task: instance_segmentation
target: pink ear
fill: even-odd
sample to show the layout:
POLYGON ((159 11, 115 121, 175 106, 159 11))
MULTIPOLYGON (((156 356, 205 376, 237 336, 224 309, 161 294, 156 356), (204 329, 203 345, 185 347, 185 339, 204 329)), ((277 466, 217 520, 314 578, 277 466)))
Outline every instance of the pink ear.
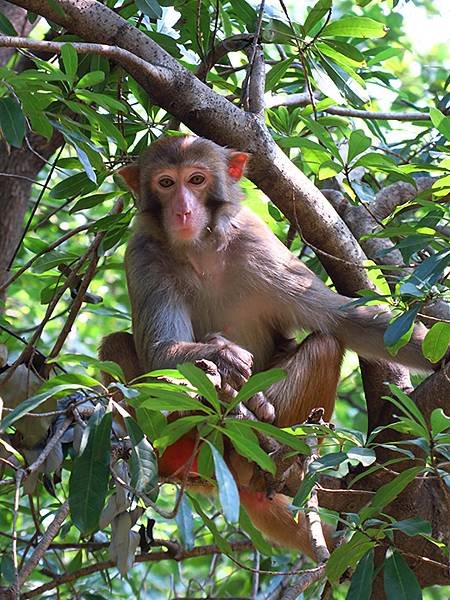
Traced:
POLYGON ((229 154, 228 163, 228 174, 233 180, 237 181, 244 175, 245 167, 248 161, 249 155, 244 152, 234 151, 229 154))
POLYGON ((123 167, 117 172, 124 179, 126 183, 133 193, 137 196, 139 192, 139 174, 140 170, 137 163, 133 163, 123 167))

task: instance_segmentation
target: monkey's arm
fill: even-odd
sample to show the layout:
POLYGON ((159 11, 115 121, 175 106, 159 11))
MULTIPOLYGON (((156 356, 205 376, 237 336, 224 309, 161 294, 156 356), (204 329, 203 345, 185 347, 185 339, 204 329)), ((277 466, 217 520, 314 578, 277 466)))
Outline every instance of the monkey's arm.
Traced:
POLYGON ((400 363, 418 370, 430 371, 434 366, 422 355, 421 344, 427 330, 422 326, 416 326, 409 342, 394 357, 389 354, 384 344, 383 337, 392 315, 385 307, 372 306, 348 307, 353 298, 346 297, 331 291, 323 282, 288 250, 272 233, 258 222, 250 227, 252 234, 245 243, 251 243, 252 248, 263 248, 265 254, 257 257, 260 268, 255 271, 258 293, 264 295, 273 307, 272 312, 287 328, 302 328, 334 335, 347 346, 365 358, 400 363), (267 240, 263 247, 262 240, 267 240))

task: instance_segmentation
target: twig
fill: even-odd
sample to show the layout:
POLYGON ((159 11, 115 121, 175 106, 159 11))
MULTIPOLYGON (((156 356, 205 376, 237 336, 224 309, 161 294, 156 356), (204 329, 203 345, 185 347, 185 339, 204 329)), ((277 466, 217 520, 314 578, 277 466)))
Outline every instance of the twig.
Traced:
POLYGON ((314 583, 320 580, 324 576, 325 572, 325 565, 321 565, 312 570, 307 571, 300 576, 294 584, 289 586, 280 597, 280 600, 296 600, 300 594, 308 588, 314 583))
MULTIPOLYGON (((251 102, 250 85, 249 85, 253 76, 253 71, 255 64, 255 59, 259 44, 259 40, 261 32, 263 18, 264 14, 265 0, 261 0, 258 18, 252 44, 251 50, 249 54, 249 65, 242 86, 242 92, 241 99, 243 107, 246 111, 257 112, 250 109, 251 102)), ((261 60, 258 60, 258 80, 261 79, 261 60)), ((263 62, 263 58, 262 51, 260 50, 263 62)), ((263 74, 262 79, 264 82, 264 76, 263 74)))
POLYGON ((69 502, 65 501, 58 510, 53 520, 48 527, 44 535, 30 558, 24 566, 19 575, 19 586, 23 584, 32 572, 46 552, 54 538, 58 535, 61 526, 69 513, 69 502))
MULTIPOLYGON (((57 356, 71 330, 82 304, 88 287, 95 273, 99 257, 97 251, 101 243, 107 232, 103 231, 96 234, 92 244, 88 251, 92 256, 90 263, 74 298, 65 324, 58 337, 48 357, 53 358, 57 356)), ((120 213, 123 208, 123 199, 118 199, 108 214, 113 215, 120 213)), ((76 268, 67 279, 66 284, 69 280, 72 284, 76 277, 76 268)))
POLYGON ((8 264, 7 270, 10 270, 18 252, 23 241, 31 225, 31 223, 42 199, 45 191, 47 189, 56 166, 56 164, 64 148, 64 144, 62 144, 50 168, 45 181, 41 189, 37 199, 33 206, 26 224, 22 232, 19 240, 16 246, 8 264))
MULTIPOLYGON (((426 112, 383 112, 369 111, 357 109, 338 107, 329 107, 321 109, 321 111, 330 114, 347 117, 359 118, 367 120, 385 120, 408 121, 429 121, 431 116, 426 112)), ((279 94, 267 99, 266 102, 267 108, 275 108, 281 106, 306 106, 311 104, 310 95, 303 93, 287 95, 279 94)))
POLYGON ((26 263, 16 271, 14 273, 0 288, 0 294, 3 292, 26 271, 31 267, 35 260, 54 249, 75 235, 89 228, 92 224, 84 224, 71 230, 38 252, 26 263))
MULTIPOLYGON (((40 595, 65 583, 77 580, 97 572, 117 567, 114 561, 108 560, 109 561, 97 562, 72 572, 67 572, 61 575, 56 575, 53 580, 26 593, 22 594, 21 600, 26 600, 40 595)), ((190 558, 209 555, 210 554, 218 554, 223 551, 216 545, 208 545, 198 547, 188 551, 181 552, 177 558, 178 561, 184 560, 190 558)), ((136 563, 155 562, 159 562, 163 560, 174 560, 172 552, 161 552, 163 551, 137 555, 135 559, 136 563)), ((238 541, 230 544, 234 551, 239 552, 248 550, 253 547, 251 542, 247 541, 238 541)))
POLYGON ((60 427, 51 438, 37 458, 26 470, 26 477, 30 476, 34 472, 38 471, 57 444, 73 421, 73 416, 67 416, 60 427))
POLYGON ((12 590, 13 595, 18 598, 20 591, 20 583, 18 566, 17 539, 17 519, 19 511, 20 495, 20 488, 24 473, 23 469, 17 469, 15 476, 15 488, 14 501, 13 516, 12 539, 12 548, 14 572, 14 584, 12 590))

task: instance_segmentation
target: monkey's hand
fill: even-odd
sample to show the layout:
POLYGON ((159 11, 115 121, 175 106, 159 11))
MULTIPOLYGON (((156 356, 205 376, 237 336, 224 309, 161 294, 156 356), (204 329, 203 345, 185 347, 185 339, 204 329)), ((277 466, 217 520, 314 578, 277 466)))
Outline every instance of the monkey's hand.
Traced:
MULTIPOLYGON (((251 353, 218 334, 209 334, 203 342, 217 346, 217 350, 213 354, 210 359, 216 364, 221 377, 222 389, 231 388, 238 391, 251 375, 253 363, 253 357, 251 353)), ((275 418, 275 411, 273 405, 267 400, 262 392, 258 392, 246 402, 247 407, 255 416, 259 420, 271 423, 275 418)))
POLYGON ((211 354, 204 358, 207 358, 216 364, 222 379, 222 384, 229 384, 234 390, 239 390, 252 374, 253 360, 253 355, 249 352, 218 334, 210 334, 203 340, 205 344, 213 346, 211 354))

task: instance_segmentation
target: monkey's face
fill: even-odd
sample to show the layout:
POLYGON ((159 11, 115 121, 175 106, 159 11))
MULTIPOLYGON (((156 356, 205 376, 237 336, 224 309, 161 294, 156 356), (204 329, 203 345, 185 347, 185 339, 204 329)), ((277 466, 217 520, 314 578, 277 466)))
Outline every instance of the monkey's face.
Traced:
POLYGON ((178 243, 195 242, 201 238, 209 222, 209 212, 207 208, 207 203, 213 184, 213 175, 207 167, 200 163, 191 165, 173 166, 166 166, 152 173, 150 185, 152 197, 160 204, 160 211, 163 227, 172 243, 178 243))
POLYGON ((155 224, 160 228, 172 244, 187 244, 201 241, 207 231, 213 231, 222 216, 232 206, 239 205, 239 191, 236 184, 243 175, 248 156, 246 153, 225 149, 206 139, 193 136, 177 136, 157 140, 143 153, 138 162, 123 167, 119 172, 135 195, 137 207, 140 212, 152 215, 155 224))

